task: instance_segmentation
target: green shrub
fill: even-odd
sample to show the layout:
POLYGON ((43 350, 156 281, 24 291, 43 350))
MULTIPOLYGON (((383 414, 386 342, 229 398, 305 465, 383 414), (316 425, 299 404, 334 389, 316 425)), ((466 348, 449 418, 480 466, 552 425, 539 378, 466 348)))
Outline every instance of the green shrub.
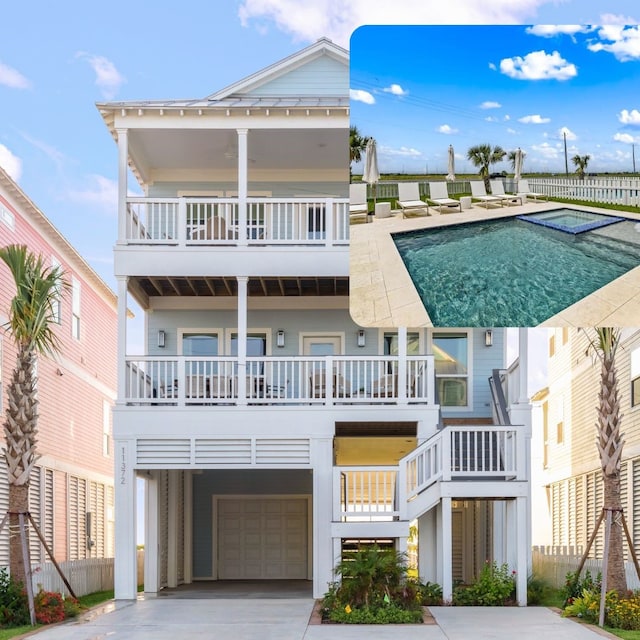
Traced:
POLYGON ((627 597, 623 598, 619 598, 615 592, 607 593, 606 608, 606 622, 609 626, 617 629, 632 630, 640 630, 640 592, 632 593, 627 597))
POLYGON ((453 592, 453 604, 460 606, 500 606, 513 603, 515 599, 515 571, 510 571, 507 564, 497 565, 496 561, 492 563, 486 562, 479 575, 476 582, 470 585, 457 585, 453 592))
POLYGON ((580 595, 573 597, 570 603, 563 609, 563 616, 568 617, 576 617, 590 623, 597 623, 599 618, 600 600, 600 591, 592 589, 585 588, 580 595))
POLYGON ((443 604, 442 590, 441 586, 436 583, 426 582, 426 583, 418 585, 418 596, 420 604, 424 606, 438 606, 443 604))
POLYGON ((554 590, 551 584, 542 577, 533 574, 529 576, 527 583, 527 603, 532 606, 546 604, 554 590))
POLYGON ((582 578, 575 572, 567 572, 565 579, 565 584, 562 593, 564 603, 563 608, 571 604, 576 597, 581 597, 585 590, 601 592, 601 573, 599 572, 594 580, 588 568, 584 573, 582 578))
POLYGON ((416 622, 422 619, 420 604, 420 583, 407 579, 406 556, 391 549, 382 549, 375 545, 362 545, 358 550, 344 553, 341 561, 336 567, 335 572, 339 580, 330 584, 322 602, 323 618, 334 622, 365 623, 416 622))
POLYGON ((0 569, 0 627, 14 627, 30 624, 30 617, 28 607, 27 597, 22 584, 15 583, 10 577, 6 569, 0 569))

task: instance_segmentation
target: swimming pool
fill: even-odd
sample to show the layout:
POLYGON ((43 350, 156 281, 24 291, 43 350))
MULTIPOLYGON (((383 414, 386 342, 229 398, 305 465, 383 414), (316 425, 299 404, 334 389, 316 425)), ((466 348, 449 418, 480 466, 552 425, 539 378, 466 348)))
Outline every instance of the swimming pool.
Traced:
POLYGON ((624 218, 566 208, 562 208, 554 210, 519 216, 516 219, 548 227, 569 233, 576 234, 581 233, 622 221, 624 218))
POLYGON ((640 223, 626 220, 575 235, 513 218, 505 218, 394 234, 393 239, 434 326, 535 326, 640 264, 640 223))

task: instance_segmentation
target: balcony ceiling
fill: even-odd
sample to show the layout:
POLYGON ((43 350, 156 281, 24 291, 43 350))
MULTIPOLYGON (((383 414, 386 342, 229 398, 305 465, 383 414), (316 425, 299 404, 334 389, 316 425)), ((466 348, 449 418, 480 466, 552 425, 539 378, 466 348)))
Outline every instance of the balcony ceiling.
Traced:
MULTIPOLYGON (((212 175, 216 172, 237 172, 238 160, 237 134, 235 130, 139 129, 130 131, 129 148, 140 175, 144 180, 152 181, 155 175, 161 174, 165 180, 172 171, 184 176, 184 171, 210 171, 212 175)), ((302 167, 308 170, 332 170, 343 167, 348 177, 348 133, 347 129, 281 129, 248 131, 249 181, 253 171, 294 171, 302 167)))
MULTIPOLYGON (((139 277, 131 278, 132 289, 142 292, 146 297, 168 296, 173 297, 189 296, 202 297, 237 297, 237 281, 235 277, 157 277, 139 277)), ((290 278, 282 277, 275 278, 263 277, 249 278, 248 285, 248 296, 253 297, 286 296, 348 296, 348 277, 294 277, 290 278)))

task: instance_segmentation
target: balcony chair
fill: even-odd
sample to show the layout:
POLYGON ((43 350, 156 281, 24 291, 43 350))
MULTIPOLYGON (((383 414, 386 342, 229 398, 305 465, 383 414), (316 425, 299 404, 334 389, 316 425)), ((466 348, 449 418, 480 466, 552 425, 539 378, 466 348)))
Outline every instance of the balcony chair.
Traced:
MULTIPOLYGON (((310 380, 311 398, 326 398, 326 373, 323 371, 318 371, 310 376, 310 380)), ((341 398, 350 396, 349 384, 345 382, 344 378, 341 374, 333 373, 333 397, 341 398)))
POLYGON ((185 376, 185 398, 206 398, 206 391, 205 376, 202 374, 195 374, 185 376))
POLYGON ((500 204, 501 208, 503 205, 503 199, 494 195, 487 195, 484 181, 470 181, 472 196, 471 195, 472 200, 477 200, 480 204, 484 203, 484 207, 488 209, 490 204, 500 204))
MULTIPOLYGON (((398 374, 387 374, 372 382, 371 394, 374 398, 391 398, 396 399, 398 396, 398 374)), ((408 399, 416 396, 415 388, 416 384, 416 380, 414 375, 409 375, 406 382, 407 394, 408 399)))
POLYGON ((229 378, 223 375, 211 375, 207 377, 208 393, 208 397, 217 399, 230 397, 229 378))
POLYGON ((428 215, 428 204, 420 199, 419 190, 419 184, 416 182, 398 182, 398 204, 401 209, 403 218, 405 211, 409 211, 421 209, 426 211, 428 215))
POLYGON ((208 218, 204 226, 197 229, 192 233, 192 238, 198 240, 225 240, 229 238, 225 219, 219 216, 213 216, 208 218))
POLYGON ((450 212, 452 208, 456 208, 461 212, 461 203, 459 200, 451 198, 449 196, 446 182, 429 182, 429 197, 427 198, 428 204, 431 203, 433 207, 438 207, 439 213, 443 213, 443 206, 446 212, 450 212))
POLYGON ((350 184, 349 187, 350 198, 349 209, 349 216, 350 220, 357 217, 364 216, 366 222, 368 217, 367 185, 365 182, 361 184, 350 184))
POLYGON ((490 180, 492 195, 502 198, 508 205, 514 204, 518 204, 517 200, 521 206, 522 204, 522 196, 519 194, 509 194, 505 193, 504 189, 504 185, 502 180, 490 180))
POLYGON ((522 179, 518 181, 518 195, 533 199, 536 203, 539 198, 545 200, 543 201, 548 201, 548 196, 542 193, 532 192, 529 186, 527 179, 522 179))

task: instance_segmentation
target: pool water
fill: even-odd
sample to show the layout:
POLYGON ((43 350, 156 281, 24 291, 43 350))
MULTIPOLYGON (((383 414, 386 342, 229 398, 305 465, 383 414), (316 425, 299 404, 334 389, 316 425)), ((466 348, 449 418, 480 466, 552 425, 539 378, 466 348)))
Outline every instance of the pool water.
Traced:
POLYGON ((566 208, 559 209, 526 215, 521 216, 517 216, 517 219, 574 234, 581 233, 619 222, 625 219, 623 218, 566 208))
POLYGON ((477 326, 535 326, 640 264, 640 224, 627 220, 575 235, 512 218, 486 221, 394 234, 393 239, 434 326, 470 327, 477 326))

